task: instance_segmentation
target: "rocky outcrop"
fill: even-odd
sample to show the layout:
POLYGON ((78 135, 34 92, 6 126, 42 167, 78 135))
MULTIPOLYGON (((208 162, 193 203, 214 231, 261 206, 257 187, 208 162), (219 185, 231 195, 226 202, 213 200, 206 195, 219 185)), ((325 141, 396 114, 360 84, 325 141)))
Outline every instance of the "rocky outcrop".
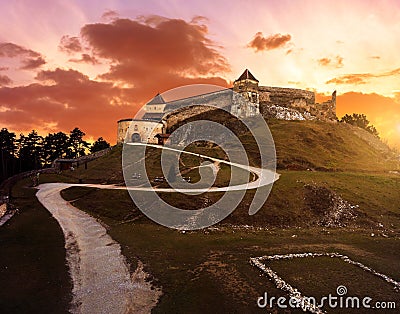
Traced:
POLYGON ((259 88, 260 98, 260 102, 264 101, 267 97, 269 100, 273 104, 285 107, 292 107, 294 104, 303 103, 304 106, 313 106, 315 103, 315 93, 312 91, 303 90, 299 89, 287 88, 278 87, 260 86, 259 88))
POLYGON ((268 118, 272 118, 284 120, 311 120, 315 119, 315 116, 311 115, 309 112, 305 111, 301 112, 295 109, 285 107, 268 103, 266 105, 265 103, 261 106, 260 110, 263 117, 268 118))
POLYGON ((304 186, 305 190, 305 201, 310 210, 321 216, 318 224, 327 227, 342 227, 346 226, 348 222, 353 220, 358 216, 356 211, 359 206, 351 204, 338 195, 333 191, 325 187, 319 186, 312 184, 308 184, 304 186))
POLYGON ((305 120, 316 119, 324 121, 336 121, 336 91, 334 91, 330 100, 322 103, 315 103, 315 93, 312 91, 298 89, 277 87, 259 86, 260 112, 266 117, 270 116, 278 119, 293 120, 305 120))

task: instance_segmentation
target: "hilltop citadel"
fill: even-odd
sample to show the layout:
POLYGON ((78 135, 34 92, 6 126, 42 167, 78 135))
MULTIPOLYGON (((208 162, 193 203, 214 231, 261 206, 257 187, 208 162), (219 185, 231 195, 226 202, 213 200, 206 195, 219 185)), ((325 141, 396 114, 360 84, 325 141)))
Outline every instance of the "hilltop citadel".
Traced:
POLYGON ((168 129, 174 124, 196 114, 209 110, 210 107, 198 105, 212 105, 224 108, 240 118, 247 118, 260 114, 266 118, 273 118, 287 120, 309 120, 336 121, 336 90, 332 94, 332 98, 326 102, 320 103, 315 103, 315 95, 313 91, 291 88, 259 86, 259 82, 247 68, 239 78, 235 80, 232 88, 167 102, 158 94, 149 102, 145 106, 145 113, 141 119, 122 119, 118 121, 117 142, 122 143, 127 137, 127 141, 157 143, 162 139, 168 137, 168 129), (191 110, 187 110, 187 106, 191 106, 191 110))

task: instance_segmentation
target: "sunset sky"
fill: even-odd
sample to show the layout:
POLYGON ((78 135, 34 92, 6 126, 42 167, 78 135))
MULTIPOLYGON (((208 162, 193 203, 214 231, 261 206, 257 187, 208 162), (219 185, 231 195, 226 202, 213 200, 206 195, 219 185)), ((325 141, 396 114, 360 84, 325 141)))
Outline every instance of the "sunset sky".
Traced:
POLYGON ((18 133, 35 129, 44 134, 57 131, 67 132, 77 126, 87 133, 88 139, 102 136, 112 143, 116 142, 116 123, 117 119, 133 117, 137 109, 159 92, 187 84, 204 83, 228 86, 247 68, 259 79, 260 85, 292 87, 315 90, 320 101, 337 89, 337 112, 339 117, 346 113, 364 113, 389 144, 400 147, 400 1, 219 1, 111 1, 0 1, 0 126, 18 133))

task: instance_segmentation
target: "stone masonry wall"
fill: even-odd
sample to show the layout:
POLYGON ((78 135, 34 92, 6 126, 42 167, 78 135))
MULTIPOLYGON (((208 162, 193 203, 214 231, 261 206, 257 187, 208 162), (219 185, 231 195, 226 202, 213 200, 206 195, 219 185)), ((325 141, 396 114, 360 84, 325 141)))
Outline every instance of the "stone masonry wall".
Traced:
POLYGON ((304 101, 304 105, 315 105, 315 96, 314 92, 305 90, 289 88, 274 87, 264 86, 259 87, 260 98, 260 102, 269 98, 269 101, 277 105, 285 107, 292 107, 291 105, 296 102, 304 101))
POLYGON ((231 89, 223 89, 223 90, 195 96, 177 100, 168 102, 165 108, 164 112, 169 113, 180 108, 185 107, 196 105, 210 105, 215 106, 219 108, 230 108, 233 93, 231 89))
POLYGON ((217 109, 215 108, 210 106, 206 106, 192 105, 194 106, 185 107, 180 109, 176 109, 175 111, 170 114, 167 114, 164 118, 167 122, 167 130, 169 131, 171 127, 193 116, 195 116, 205 112, 211 111, 217 109))
POLYGON ((332 95, 332 99, 320 104, 315 103, 315 93, 311 91, 289 88, 261 86, 259 87, 260 101, 260 111, 265 116, 275 116, 279 119, 283 118, 290 121, 293 116, 293 120, 297 120, 299 115, 301 115, 307 119, 314 117, 319 120, 330 121, 337 121, 336 112, 336 90, 332 95), (286 114, 285 108, 290 109, 290 114, 286 114), (277 112, 285 111, 283 115, 277 112), (295 110, 298 114, 294 114, 295 110))

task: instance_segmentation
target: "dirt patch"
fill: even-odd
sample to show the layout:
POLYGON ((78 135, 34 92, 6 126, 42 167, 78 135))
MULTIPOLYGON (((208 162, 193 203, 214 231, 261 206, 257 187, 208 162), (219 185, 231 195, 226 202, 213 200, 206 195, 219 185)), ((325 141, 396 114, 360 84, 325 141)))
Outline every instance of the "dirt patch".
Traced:
POLYGON ((346 226, 348 222, 354 220, 357 216, 356 210, 359 205, 352 205, 327 187, 319 186, 312 184, 308 184, 304 186, 305 190, 305 203, 308 208, 316 214, 322 216, 318 222, 319 225, 329 227, 341 227, 346 226))
POLYGON ((198 277, 200 273, 205 271, 212 275, 221 285, 223 290, 233 297, 238 301, 246 305, 248 304, 249 296, 255 300, 258 294, 258 293, 241 274, 233 263, 228 263, 230 262, 225 260, 230 257, 218 252, 214 252, 209 256, 207 260, 201 264, 194 270, 195 276, 194 280, 198 277))

